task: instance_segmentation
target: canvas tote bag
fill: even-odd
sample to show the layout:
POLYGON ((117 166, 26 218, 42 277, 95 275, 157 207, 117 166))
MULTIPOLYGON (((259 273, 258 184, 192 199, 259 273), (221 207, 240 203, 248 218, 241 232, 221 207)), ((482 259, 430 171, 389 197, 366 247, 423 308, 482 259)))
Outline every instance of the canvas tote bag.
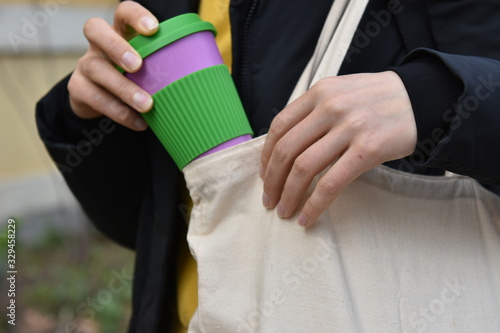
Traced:
MULTIPOLYGON (((260 157, 265 137, 260 137, 193 162, 183 170, 188 188, 194 204, 188 230, 188 240, 191 251, 197 262, 199 305, 189 325, 189 332, 479 332, 500 332, 500 199, 477 184, 474 180, 464 177, 433 177, 408 174, 381 166, 364 173, 344 191, 312 227, 306 229, 298 226, 296 219, 281 220, 274 210, 266 210, 261 203, 263 184, 259 177, 260 157)), ((316 49, 291 98, 295 98, 321 77, 336 74, 367 2, 335 0, 316 49)))

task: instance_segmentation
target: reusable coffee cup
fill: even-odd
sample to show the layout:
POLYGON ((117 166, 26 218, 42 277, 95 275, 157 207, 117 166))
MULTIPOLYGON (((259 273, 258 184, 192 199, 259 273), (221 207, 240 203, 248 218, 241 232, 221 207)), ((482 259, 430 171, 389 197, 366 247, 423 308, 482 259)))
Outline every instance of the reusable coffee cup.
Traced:
POLYGON ((180 170, 193 160, 251 139, 252 131, 227 66, 223 64, 222 58, 216 44, 214 36, 216 32, 212 24, 201 20, 197 14, 190 13, 177 16, 161 23, 157 33, 151 36, 138 36, 129 41, 143 59, 143 64, 140 70, 134 73, 124 73, 129 78, 152 96, 154 101, 153 109, 142 115, 157 137, 172 157, 180 170))

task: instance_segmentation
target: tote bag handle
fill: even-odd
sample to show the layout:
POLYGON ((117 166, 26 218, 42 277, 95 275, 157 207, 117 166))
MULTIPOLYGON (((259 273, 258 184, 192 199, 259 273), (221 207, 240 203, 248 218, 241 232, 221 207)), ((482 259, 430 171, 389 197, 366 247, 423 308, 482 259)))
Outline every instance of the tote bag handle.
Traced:
POLYGON ((289 104, 304 93, 315 83, 322 78, 330 76, 336 76, 340 68, 352 40, 357 27, 365 10, 368 0, 335 0, 327 17, 313 55, 305 68, 294 89, 289 100, 289 104))

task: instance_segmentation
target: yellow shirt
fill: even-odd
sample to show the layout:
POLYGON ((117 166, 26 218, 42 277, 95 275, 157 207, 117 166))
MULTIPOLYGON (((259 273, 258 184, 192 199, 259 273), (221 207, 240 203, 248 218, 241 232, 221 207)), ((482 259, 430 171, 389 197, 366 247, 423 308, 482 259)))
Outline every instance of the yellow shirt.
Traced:
POLYGON ((202 20, 210 22, 213 24, 217 31, 216 42, 221 53, 224 62, 228 67, 231 72, 232 65, 232 48, 231 31, 229 13, 229 6, 230 0, 200 0, 199 13, 202 20))
MULTIPOLYGON (((187 332, 188 325, 197 307, 198 302, 197 287, 197 268, 196 263, 189 251, 186 240, 180 245, 178 254, 177 297, 178 316, 180 324, 177 332, 182 333, 187 332)), ((202 20, 210 22, 214 25, 217 31, 216 41, 222 56, 224 62, 231 72, 232 61, 231 34, 229 12, 229 4, 230 0, 200 0, 199 13, 202 20)), ((187 193, 184 201, 189 207, 193 207, 191 201, 187 193)))

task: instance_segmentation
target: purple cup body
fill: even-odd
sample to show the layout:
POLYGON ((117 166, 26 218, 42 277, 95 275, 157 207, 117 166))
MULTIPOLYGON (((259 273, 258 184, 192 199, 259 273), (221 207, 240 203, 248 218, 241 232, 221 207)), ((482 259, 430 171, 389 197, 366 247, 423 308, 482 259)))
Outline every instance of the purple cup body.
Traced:
MULTIPOLYGON (((217 65, 224 64, 217 46, 213 33, 210 31, 202 31, 184 37, 171 43, 151 54, 143 59, 143 64, 138 72, 124 74, 128 78, 152 96, 157 92, 173 82, 202 69, 217 65)), ((251 139, 251 135, 245 135, 229 140, 211 149, 197 157, 198 158, 209 155, 251 139)))
POLYGON ((184 37, 165 46, 143 59, 143 64, 140 70, 134 73, 126 73, 127 77, 147 92, 152 95, 176 80, 202 69, 216 65, 224 64, 214 38, 212 31, 202 31, 184 37))
POLYGON ((217 152, 239 144, 252 139, 251 135, 244 135, 237 137, 227 141, 213 148, 198 156, 197 159, 203 157, 210 155, 217 152))

